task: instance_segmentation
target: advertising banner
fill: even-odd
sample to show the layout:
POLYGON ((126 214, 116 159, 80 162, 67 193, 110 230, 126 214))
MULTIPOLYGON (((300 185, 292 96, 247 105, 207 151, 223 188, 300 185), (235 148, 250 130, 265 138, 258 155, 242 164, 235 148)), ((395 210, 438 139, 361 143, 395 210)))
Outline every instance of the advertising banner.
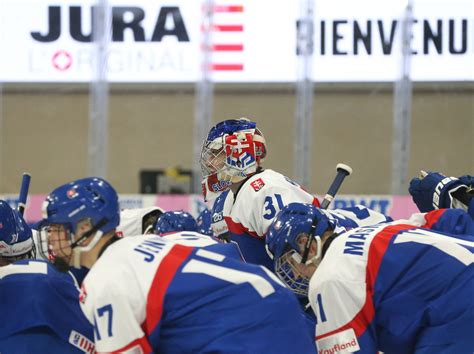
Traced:
MULTIPOLYGON (((298 69, 297 30, 301 23, 300 2, 292 0, 227 0, 215 1, 211 24, 203 24, 203 2, 186 0, 151 1, 143 0, 109 0, 109 40, 106 50, 107 79, 111 82, 156 83, 192 83, 199 79, 202 62, 202 29, 210 28, 211 71, 214 82, 244 83, 259 82, 296 82, 298 69)), ((94 78, 98 49, 98 45, 93 40, 95 1, 1 0, 0 5, 0 82, 90 82, 94 78)), ((314 0, 312 76, 315 82, 385 82, 398 80, 401 64, 401 41, 402 21, 407 1, 345 0, 314 0)), ((413 7, 411 76, 413 81, 474 81, 474 2, 470 0, 413 0, 413 7)))
MULTIPOLYGON (((396 219, 408 218, 413 213, 419 212, 416 206, 413 202, 411 196, 371 195, 341 195, 336 197, 331 204, 329 209, 352 207, 356 205, 362 205, 396 219)), ((122 209, 130 209, 157 206, 165 210, 182 210, 190 212, 193 216, 197 217, 202 210, 207 207, 201 195, 145 195, 123 194, 119 196, 120 205, 122 209)), ((46 195, 29 195, 25 212, 25 217, 28 222, 35 222, 41 219, 41 207, 46 195)), ((18 204, 18 195, 0 195, 0 199, 5 200, 13 207, 16 208, 18 204)), ((323 196, 319 196, 320 201, 323 196)))

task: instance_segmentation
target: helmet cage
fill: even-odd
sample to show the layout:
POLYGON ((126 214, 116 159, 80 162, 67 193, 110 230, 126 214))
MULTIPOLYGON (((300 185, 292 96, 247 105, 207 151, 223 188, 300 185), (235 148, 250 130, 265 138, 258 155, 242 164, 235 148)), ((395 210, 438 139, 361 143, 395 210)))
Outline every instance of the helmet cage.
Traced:
POLYGON ((286 285, 298 295, 306 295, 309 279, 305 276, 297 269, 299 264, 307 266, 311 265, 318 266, 322 256, 322 243, 321 239, 324 233, 334 227, 333 223, 325 212, 310 204, 290 203, 281 210, 271 225, 267 233, 266 242, 266 248, 268 253, 274 261, 274 266, 275 272, 286 285), (301 237, 307 237, 302 245, 301 237), (310 255, 312 247, 315 253, 310 255), (314 250, 313 240, 316 246, 314 250))
POLYGON ((218 141, 223 139, 221 138, 217 138, 216 141, 205 141, 202 146, 200 161, 201 159, 201 169, 203 177, 205 178, 220 171, 224 166, 225 161, 226 153, 224 146, 225 145, 218 141))
POLYGON ((295 269, 295 263, 302 263, 302 257, 297 251, 293 249, 289 249, 289 250, 282 255, 282 256, 275 260, 275 270, 277 275, 284 284, 297 295, 304 296, 308 296, 309 280, 311 280, 300 273, 295 269))
MULTIPOLYGON (((39 237, 38 235, 38 251, 40 255, 44 258, 49 260, 55 264, 57 257, 63 258, 65 262, 69 263, 69 260, 72 254, 72 251, 67 255, 64 251, 62 255, 60 255, 54 252, 50 244, 50 235, 55 232, 57 233, 64 232, 65 236, 65 240, 67 244, 67 247, 72 248, 74 234, 72 230, 72 225, 69 223, 59 224, 42 221, 38 228, 39 237), (52 226, 57 226, 55 225, 61 226, 63 230, 57 230, 52 226)), ((62 248, 59 250, 63 250, 62 248)))
POLYGON ((73 266, 76 268, 80 268, 80 253, 88 251, 94 247, 103 234, 99 229, 108 223, 107 217, 102 219, 95 225, 92 225, 90 218, 86 218, 79 221, 77 224, 86 221, 90 223, 92 227, 75 240, 76 236, 73 230, 78 228, 76 224, 74 228, 71 223, 58 223, 43 221, 40 226, 39 231, 39 252, 42 257, 51 261, 56 265, 59 270, 63 271, 67 271, 71 262, 71 257, 74 257, 74 262, 73 266), (66 235, 65 240, 68 243, 66 247, 70 248, 70 252, 65 252, 64 248, 60 248, 63 254, 58 254, 54 252, 51 246, 49 237, 52 232, 50 228, 54 225, 59 225, 63 227, 62 233, 63 231, 66 235), (87 246, 81 246, 88 237, 95 235, 87 246))

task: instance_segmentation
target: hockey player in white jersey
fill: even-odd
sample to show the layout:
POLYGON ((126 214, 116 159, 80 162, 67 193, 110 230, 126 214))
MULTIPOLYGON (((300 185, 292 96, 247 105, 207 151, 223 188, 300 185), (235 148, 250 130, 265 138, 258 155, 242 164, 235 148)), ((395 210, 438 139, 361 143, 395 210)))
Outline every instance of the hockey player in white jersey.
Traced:
POLYGON ((466 354, 474 352, 474 338, 472 334, 474 319, 474 300, 472 293, 474 278, 474 222, 465 211, 457 209, 444 209, 432 211, 426 214, 414 214, 412 218, 347 230, 337 219, 331 218, 323 211, 308 204, 293 203, 283 208, 270 227, 266 238, 268 250, 274 257, 274 271, 295 293, 307 295, 316 316, 316 336, 318 352, 323 353, 400 353, 456 353, 466 354))
POLYGON ((219 123, 212 128, 203 144, 200 159, 203 177, 203 192, 206 200, 213 200, 222 193, 227 193, 217 200, 214 205, 212 218, 213 228, 217 236, 228 230, 227 237, 239 245, 246 262, 264 265, 271 268, 271 261, 265 251, 265 234, 274 217, 283 206, 291 202, 299 202, 310 203, 319 206, 319 201, 315 196, 303 190, 300 186, 283 175, 270 169, 263 169, 262 163, 267 155, 266 141, 262 133, 255 123, 244 118, 227 120, 219 123))
POLYGON ((219 247, 231 246, 217 243, 209 237, 191 232, 165 236, 149 235, 119 238, 114 233, 119 222, 118 197, 112 186, 101 178, 85 178, 59 187, 49 194, 44 205, 44 223, 49 225, 48 232, 40 235, 46 237, 48 248, 54 255, 58 266, 64 270, 71 266, 84 266, 91 269, 83 283, 80 300, 85 315, 94 326, 94 335, 97 352, 118 353, 192 353, 203 352, 226 353, 315 353, 314 341, 307 331, 300 330, 305 326, 296 297, 265 267, 247 264, 238 259, 219 251, 219 247))

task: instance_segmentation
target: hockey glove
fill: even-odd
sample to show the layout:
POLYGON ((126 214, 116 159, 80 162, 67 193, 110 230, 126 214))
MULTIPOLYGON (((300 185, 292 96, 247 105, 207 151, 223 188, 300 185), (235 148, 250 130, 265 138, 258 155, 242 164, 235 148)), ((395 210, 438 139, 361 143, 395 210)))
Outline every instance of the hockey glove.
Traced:
POLYGON ((469 187, 463 183, 464 181, 469 182, 473 179, 469 176, 463 176, 461 180, 454 177, 448 177, 436 172, 430 172, 421 178, 413 178, 410 183, 409 192, 421 212, 426 212, 437 209, 444 208, 460 208, 467 209, 467 204, 469 187))

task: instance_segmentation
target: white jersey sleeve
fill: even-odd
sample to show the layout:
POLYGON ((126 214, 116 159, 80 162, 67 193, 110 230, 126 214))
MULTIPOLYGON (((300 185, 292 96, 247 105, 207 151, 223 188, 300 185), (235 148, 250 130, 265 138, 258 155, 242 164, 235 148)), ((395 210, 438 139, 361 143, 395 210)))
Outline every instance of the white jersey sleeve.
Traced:
POLYGON ((319 205, 317 198, 303 189, 297 184, 283 175, 272 170, 267 169, 253 176, 243 184, 236 197, 229 193, 228 199, 234 199, 233 203, 226 200, 224 208, 224 216, 230 231, 234 233, 246 233, 256 237, 264 237, 264 236, 277 213, 286 205, 293 202, 309 203, 319 205))
POLYGON ((345 220, 349 220, 353 222, 354 226, 360 227, 365 226, 375 225, 381 223, 393 221, 390 217, 368 208, 362 205, 355 205, 355 206, 347 208, 327 210, 325 212, 328 217, 333 216, 345 220))
POLYGON ((121 210, 120 215, 120 223, 117 228, 117 233, 123 237, 142 235, 145 231, 143 229, 143 225, 144 217, 151 213, 155 211, 160 214, 164 211, 160 208, 154 206, 152 207, 141 208, 133 209, 125 209, 121 210))

